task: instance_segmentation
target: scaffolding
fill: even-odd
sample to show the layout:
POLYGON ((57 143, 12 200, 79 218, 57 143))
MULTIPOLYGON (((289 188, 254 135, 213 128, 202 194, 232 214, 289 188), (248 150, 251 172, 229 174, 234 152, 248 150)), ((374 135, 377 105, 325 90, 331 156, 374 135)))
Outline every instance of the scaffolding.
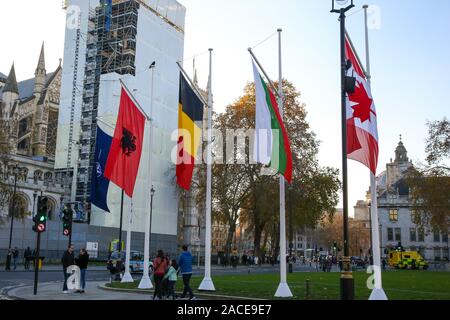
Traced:
MULTIPOLYGON (((121 75, 129 74, 135 76, 136 69, 135 64, 137 27, 139 4, 136 0, 115 1, 112 7, 112 12, 109 18, 104 0, 97 8, 90 10, 89 15, 87 39, 85 74, 84 82, 80 142, 79 156, 80 162, 77 175, 77 183, 76 202, 89 203, 91 188, 91 173, 94 166, 95 148, 99 100, 100 78, 102 74, 117 73, 121 75), (110 18, 110 26, 108 31, 106 20, 110 18)), ((89 217, 90 208, 88 204, 86 208, 89 217)))

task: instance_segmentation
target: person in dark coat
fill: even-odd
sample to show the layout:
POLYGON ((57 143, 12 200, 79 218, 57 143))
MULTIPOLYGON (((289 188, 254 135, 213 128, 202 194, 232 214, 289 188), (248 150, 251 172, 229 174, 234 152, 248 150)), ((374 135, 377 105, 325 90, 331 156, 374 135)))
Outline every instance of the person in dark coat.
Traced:
POLYGON ((27 247, 27 248, 24 253, 24 266, 25 270, 29 270, 30 268, 30 262, 32 254, 30 247, 27 247))
POLYGON ((80 290, 75 291, 78 293, 83 293, 85 292, 86 280, 86 273, 89 260, 89 255, 85 248, 82 248, 76 261, 77 266, 80 268, 81 275, 80 280, 80 290))
POLYGON ((16 270, 17 266, 17 260, 19 256, 19 251, 17 247, 16 246, 13 250, 13 262, 14 270, 16 270))
POLYGON ((67 250, 64 253, 61 260, 62 263, 64 276, 63 293, 68 293, 67 281, 70 275, 70 274, 67 273, 67 268, 75 264, 74 250, 74 246, 72 244, 70 245, 69 245, 67 250))

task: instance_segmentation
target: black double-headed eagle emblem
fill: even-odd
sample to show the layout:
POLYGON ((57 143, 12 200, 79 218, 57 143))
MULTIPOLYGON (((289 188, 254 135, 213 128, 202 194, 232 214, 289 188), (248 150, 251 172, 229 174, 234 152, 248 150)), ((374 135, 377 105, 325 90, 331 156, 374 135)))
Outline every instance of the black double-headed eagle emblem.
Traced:
POLYGON ((130 131, 125 128, 123 128, 123 134, 121 140, 121 146, 124 154, 129 157, 132 153, 136 151, 136 138, 130 131))

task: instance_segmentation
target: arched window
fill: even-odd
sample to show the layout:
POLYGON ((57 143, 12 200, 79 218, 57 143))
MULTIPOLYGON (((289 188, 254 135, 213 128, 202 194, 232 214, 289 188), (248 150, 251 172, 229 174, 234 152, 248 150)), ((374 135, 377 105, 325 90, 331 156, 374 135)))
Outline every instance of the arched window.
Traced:
POLYGON ((48 220, 55 220, 57 216, 56 212, 57 204, 56 206, 56 201, 52 198, 48 197, 48 220))
POLYGON ((42 180, 43 174, 44 173, 40 170, 36 170, 34 173, 34 183, 38 184, 36 183, 41 180, 42 180))
POLYGON ((28 138, 24 138, 26 139, 21 140, 18 145, 17 148, 18 148, 18 152, 22 153, 27 152, 28 152, 29 147, 30 143, 30 139, 28 138))
POLYGON ((44 175, 44 183, 47 185, 51 183, 52 182, 52 178, 53 176, 51 172, 46 172, 44 175))
POLYGON ((23 218, 27 216, 31 216, 31 212, 29 209, 29 203, 27 198, 24 194, 18 193, 17 193, 15 198, 14 209, 15 207, 14 216, 16 217, 23 218))
POLYGON ((25 182, 27 181, 29 171, 28 168, 22 167, 24 168, 20 168, 19 173, 18 180, 25 182))

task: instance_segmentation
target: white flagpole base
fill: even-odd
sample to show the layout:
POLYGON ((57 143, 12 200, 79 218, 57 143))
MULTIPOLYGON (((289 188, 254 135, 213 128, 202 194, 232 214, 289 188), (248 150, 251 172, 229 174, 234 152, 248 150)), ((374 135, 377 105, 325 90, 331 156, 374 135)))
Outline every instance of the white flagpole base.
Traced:
POLYGON ((134 281, 130 273, 129 272, 125 272, 125 273, 122 278, 121 283, 130 283, 134 282, 134 281))
POLYGON ((388 300, 388 299, 383 289, 381 288, 377 288, 373 289, 369 298, 369 300, 388 300))
POLYGON ((277 290, 275 294, 275 297, 293 297, 292 293, 287 283, 285 282, 280 282, 280 283, 277 290))
POLYGON ((201 283, 198 289, 200 291, 216 291, 215 287, 211 278, 209 278, 205 277, 201 283))
POLYGON ((138 288, 141 289, 152 289, 153 287, 150 277, 148 275, 144 275, 146 276, 143 276, 139 284, 138 288))

